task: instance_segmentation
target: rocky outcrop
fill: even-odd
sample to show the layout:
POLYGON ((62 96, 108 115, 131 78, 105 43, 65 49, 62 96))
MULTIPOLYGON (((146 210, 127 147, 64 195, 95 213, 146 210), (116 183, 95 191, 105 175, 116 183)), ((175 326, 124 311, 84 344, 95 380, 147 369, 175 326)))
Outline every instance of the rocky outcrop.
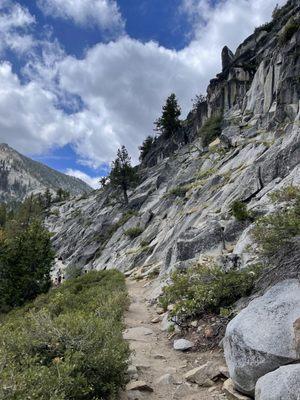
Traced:
POLYGON ((267 374, 258 380, 255 391, 255 400, 276 400, 280 399, 289 400, 295 400, 299 397, 300 389, 300 364, 296 364, 294 365, 290 365, 279 368, 273 372, 267 374))
POLYGON ((230 322, 227 328, 224 343, 224 351, 231 378, 238 389, 245 394, 254 394, 255 385, 258 379, 281 366, 300 360, 299 337, 295 327, 300 319, 300 282, 297 280, 286 280, 274 286, 261 297, 254 300, 230 322))
MULTIPOLYGON (((279 45, 277 38, 290 17, 299 15, 299 5, 297 1, 290 0, 287 5, 272 22, 269 27, 261 27, 240 46, 233 56, 228 48, 223 51, 223 70, 209 86, 207 99, 190 113, 181 130, 171 139, 158 138, 139 169, 140 183, 129 195, 129 208, 125 209, 109 186, 93 193, 85 199, 75 199, 59 207, 55 206, 46 224, 53 233, 53 241, 60 263, 91 269, 116 268, 125 272, 137 267, 146 270, 157 267, 161 274, 196 263, 207 257, 225 269, 242 268, 256 261, 255 254, 249 250, 252 244, 250 220, 242 223, 235 220, 230 212, 232 201, 242 200, 255 215, 265 215, 272 211, 273 207, 269 194, 277 188, 299 183, 300 145, 300 112, 296 97, 298 93, 299 61, 299 38, 297 32, 285 45, 279 45), (223 129, 220 138, 204 151, 197 133, 209 115, 215 115, 224 110, 223 129), (127 229, 139 227, 141 234, 132 239, 126 233, 127 229), (286 89, 285 100, 281 102, 284 84, 286 89), (297 82, 289 89, 288 82, 297 82), (271 90, 266 81, 272 81, 271 90)), ((277 276, 280 281, 286 276, 296 277, 297 271, 289 271, 290 266, 277 276)), ((277 282, 274 278, 264 289, 277 282)))

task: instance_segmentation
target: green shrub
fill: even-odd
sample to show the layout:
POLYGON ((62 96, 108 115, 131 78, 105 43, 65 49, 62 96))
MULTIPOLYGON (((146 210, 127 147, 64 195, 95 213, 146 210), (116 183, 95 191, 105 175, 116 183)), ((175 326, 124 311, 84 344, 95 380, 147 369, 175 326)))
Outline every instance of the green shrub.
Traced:
POLYGON ((173 187, 168 193, 168 195, 178 197, 185 197, 185 196, 187 192, 190 188, 190 186, 188 185, 178 185, 180 186, 173 187))
POLYGON ((65 278, 69 280, 70 279, 74 279, 80 277, 82 274, 82 269, 80 266, 76 265, 70 265, 65 269, 64 274, 65 278))
POLYGON ((247 207, 245 203, 239 200, 237 200, 233 202, 231 206, 232 215, 239 221, 244 221, 251 218, 249 213, 247 209, 247 207))
POLYGON ((274 192, 269 195, 271 199, 274 203, 289 202, 295 200, 299 197, 300 199, 300 191, 299 187, 291 185, 288 186, 274 192))
POLYGON ((271 32, 274 26, 274 21, 272 21, 270 22, 264 23, 264 24, 258 27, 256 27, 254 33, 256 34, 262 31, 271 32))
POLYGON ((0 327, 0 363, 1 371, 0 398, 7 400, 86 400, 117 399, 118 390, 126 383, 127 360, 130 354, 128 345, 122 338, 123 325, 122 320, 123 312, 128 303, 124 277, 120 272, 112 271, 91 272, 79 278, 65 282, 61 287, 39 297, 32 303, 23 308, 8 314, 0 327))
POLYGON ((283 191, 277 192, 277 198, 285 201, 285 197, 289 192, 289 197, 292 193, 293 200, 290 200, 290 205, 283 209, 261 218, 256 222, 256 226, 253 230, 253 236, 259 247, 259 251, 264 258, 271 263, 281 259, 281 255, 285 254, 286 250, 296 237, 300 235, 300 192, 298 187, 298 194, 296 195, 295 191, 290 189, 286 192, 283 191))
POLYGON ((279 37, 279 43, 280 45, 284 45, 290 41, 290 40, 293 36, 299 29, 300 25, 299 20, 293 19, 291 19, 286 25, 283 30, 279 37))
POLYGON ((203 147, 206 147, 218 137, 221 135, 222 129, 222 124, 223 118, 221 115, 217 115, 209 118, 200 129, 199 134, 202 139, 202 143, 203 147))
POLYGON ((127 236, 132 239, 133 239, 139 236, 143 231, 143 229, 139 226, 134 227, 130 228, 124 232, 126 236, 127 236))
POLYGON ((258 273, 255 269, 248 269, 241 271, 235 271, 223 272, 219 267, 210 268, 202 265, 198 265, 188 269, 183 272, 176 271, 172 276, 172 284, 164 287, 162 296, 160 300, 161 306, 165 309, 171 304, 175 304, 170 316, 176 316, 181 320, 193 318, 208 313, 220 313, 221 309, 227 308, 240 298, 250 294, 258 273))

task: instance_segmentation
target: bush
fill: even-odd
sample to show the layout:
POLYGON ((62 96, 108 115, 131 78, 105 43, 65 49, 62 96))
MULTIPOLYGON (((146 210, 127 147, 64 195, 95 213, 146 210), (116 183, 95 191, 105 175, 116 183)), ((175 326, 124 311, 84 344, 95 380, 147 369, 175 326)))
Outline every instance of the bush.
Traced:
POLYGON ((173 187, 168 193, 168 195, 178 197, 185 197, 185 196, 187 192, 190 188, 190 186, 188 185, 178 185, 180 186, 173 187))
POLYGON ((233 202, 231 206, 232 215, 239 221, 244 221, 251 218, 249 213, 247 209, 247 207, 245 203, 239 200, 237 200, 233 202))
POLYGON ((240 298, 250 294, 258 273, 257 269, 248 269, 241 271, 235 271, 223 272, 219 267, 210 268, 202 265, 198 265, 188 269, 183 272, 176 271, 172 276, 172 284, 164 287, 162 296, 160 300, 161 305, 165 310, 170 303, 175 305, 170 316, 175 316, 181 320, 191 319, 204 314, 211 313, 219 314, 221 310, 229 307, 240 298))
POLYGON ((130 228, 124 232, 126 236, 127 236, 132 239, 133 239, 139 236, 143 231, 143 229, 141 227, 137 226, 135 227, 130 228))
POLYGON ((64 273, 65 279, 69 280, 70 279, 74 279, 80 277, 82 274, 82 267, 81 267, 77 265, 70 265, 65 269, 64 273))
POLYGON ((300 25, 299 21, 295 20, 296 19, 291 19, 286 25, 284 28, 283 32, 280 34, 279 38, 279 42, 281 46, 286 44, 287 43, 288 43, 293 36, 299 29, 300 25))
POLYGON ((202 143, 203 147, 206 147, 218 137, 221 135, 222 129, 222 124, 223 118, 221 115, 217 115, 209 118, 200 129, 199 134, 202 139, 202 143))
POLYGON ((123 323, 122 316, 128 301, 124 277, 120 272, 112 271, 91 272, 79 278, 65 282, 61 287, 37 298, 34 302, 19 310, 8 314, 0 327, 0 361, 1 373, 0 398, 8 400, 21 400, 25 399, 38 400, 86 400, 117 399, 118 390, 126 383, 127 360, 130 354, 128 345, 122 338, 123 323))
POLYGON ((256 222, 256 226, 253 230, 253 236, 259 247, 259 250, 262 256, 265 257, 268 262, 277 263, 288 251, 290 244, 292 244, 295 238, 300 235, 300 192, 299 188, 292 188, 290 187, 279 191, 272 195, 273 199, 280 202, 290 199, 289 204, 285 209, 280 210, 261 218, 256 222))

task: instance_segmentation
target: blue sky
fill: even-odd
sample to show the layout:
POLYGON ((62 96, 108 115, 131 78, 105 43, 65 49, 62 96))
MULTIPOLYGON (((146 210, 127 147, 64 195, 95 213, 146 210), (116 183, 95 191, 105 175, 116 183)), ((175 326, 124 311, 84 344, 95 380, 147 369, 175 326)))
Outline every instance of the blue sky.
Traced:
POLYGON ((192 98, 197 94, 204 93, 209 80, 220 70, 220 53, 223 46, 228 45, 232 50, 253 31, 254 27, 268 21, 278 0, 56 0, 1 0, 0 5, 0 140, 9 144, 21 152, 64 172, 80 177, 95 187, 98 178, 106 173, 119 145, 126 144, 135 163, 138 157, 138 148, 144 137, 152 133, 153 122, 159 115, 161 107, 166 97, 172 92, 176 92, 183 111, 183 117, 189 110, 192 98))

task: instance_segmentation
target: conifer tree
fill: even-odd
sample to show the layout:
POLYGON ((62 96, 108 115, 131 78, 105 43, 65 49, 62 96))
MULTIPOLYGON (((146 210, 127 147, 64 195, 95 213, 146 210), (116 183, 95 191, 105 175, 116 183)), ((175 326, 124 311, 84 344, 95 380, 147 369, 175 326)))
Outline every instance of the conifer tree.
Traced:
POLYGON ((162 116, 156 120, 154 124, 155 124, 156 128, 155 130, 159 132, 167 138, 171 137, 177 132, 181 125, 180 119, 179 118, 181 114, 181 110, 176 98, 176 96, 173 92, 167 99, 165 104, 162 109, 162 116))
POLYGON ((129 188, 135 184, 137 180, 137 174, 135 170, 131 164, 131 159, 125 146, 122 146, 120 150, 118 148, 117 157, 113 162, 111 171, 109 176, 111 184, 114 188, 122 191, 123 196, 125 205, 129 204, 128 203, 128 195, 127 193, 129 188))
POLYGON ((155 139, 151 136, 149 135, 144 141, 140 147, 139 148, 140 152, 140 156, 139 157, 140 161, 143 161, 146 156, 149 152, 153 145, 155 141, 155 139))
POLYGON ((25 227, 20 224, 18 229, 2 231, 0 238, 0 311, 7 311, 9 308, 19 306, 29 300, 33 299, 39 294, 47 292, 51 284, 50 277, 50 273, 54 260, 54 254, 51 244, 50 235, 38 220, 35 220, 25 227))

